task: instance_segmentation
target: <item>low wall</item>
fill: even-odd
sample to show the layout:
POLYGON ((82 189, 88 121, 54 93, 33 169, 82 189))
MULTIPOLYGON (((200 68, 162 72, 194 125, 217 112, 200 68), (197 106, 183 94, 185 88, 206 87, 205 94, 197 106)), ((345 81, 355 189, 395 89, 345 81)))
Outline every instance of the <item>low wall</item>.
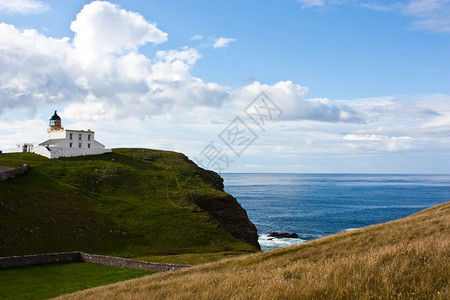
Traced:
POLYGON ((25 173, 28 172, 29 168, 30 167, 26 164, 24 164, 23 167, 18 168, 10 170, 4 171, 0 171, 0 181, 4 181, 25 173))
POLYGON ((66 252, 62 253, 39 254, 35 255, 14 256, 6 257, 0 257, 0 268, 20 267, 25 266, 42 264, 53 263, 68 262, 77 261, 81 261, 81 256, 80 252, 66 252))
POLYGON ((83 262, 87 262, 120 268, 139 269, 150 271, 165 272, 178 270, 191 266, 187 265, 183 265, 159 263, 129 259, 124 258, 100 255, 89 254, 81 252, 65 252, 61 253, 55 253, 4 257, 0 257, 0 268, 6 268, 27 266, 51 263, 58 263, 79 261, 83 262))
POLYGON ((165 272, 169 271, 173 271, 188 267, 188 265, 180 265, 163 263, 159 263, 144 261, 115 257, 99 255, 88 254, 80 252, 81 257, 84 262, 88 262, 110 266, 114 267, 135 269, 139 269, 151 271, 165 272))

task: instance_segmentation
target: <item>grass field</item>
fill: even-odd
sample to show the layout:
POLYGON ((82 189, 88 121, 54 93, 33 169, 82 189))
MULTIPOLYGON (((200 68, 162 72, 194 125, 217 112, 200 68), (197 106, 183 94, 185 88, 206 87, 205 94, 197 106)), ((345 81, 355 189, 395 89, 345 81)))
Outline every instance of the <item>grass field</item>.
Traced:
POLYGON ((99 286, 126 280, 152 274, 156 272, 131 269, 122 269, 88 263, 77 263, 52 264, 6 269, 0 269, 0 299, 46 299, 64 294, 99 286))
POLYGON ((255 252, 256 248, 237 239, 224 228, 223 223, 242 225, 251 224, 246 217, 237 213, 236 208, 240 208, 234 198, 217 188, 217 180, 212 173, 199 168, 180 153, 145 149, 113 149, 113 153, 92 156, 52 159, 29 153, 0 154, 0 165, 14 168, 26 163, 30 166, 30 173, 0 183, 0 256, 34 254, 54 252, 75 251, 126 257, 142 257, 163 255, 166 259, 177 255, 190 254, 195 261, 205 253, 218 253, 227 252, 244 253, 255 252), (217 208, 223 217, 222 222, 210 212, 217 208))
POLYGON ((95 288, 66 296, 62 299, 450 299, 450 201, 400 220, 326 237, 296 246, 260 253, 227 259, 171 273, 167 273, 117 284, 95 288))

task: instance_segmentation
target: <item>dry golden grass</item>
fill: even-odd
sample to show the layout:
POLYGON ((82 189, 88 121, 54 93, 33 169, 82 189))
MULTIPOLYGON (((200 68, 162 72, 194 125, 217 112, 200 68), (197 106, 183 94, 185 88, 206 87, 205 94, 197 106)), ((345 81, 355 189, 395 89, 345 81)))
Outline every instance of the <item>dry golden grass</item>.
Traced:
POLYGON ((450 273, 450 201, 403 219, 358 230, 334 235, 297 246, 261 253, 223 260, 180 271, 132 280, 88 290, 65 296, 64 299, 450 299, 449 283, 450 273))

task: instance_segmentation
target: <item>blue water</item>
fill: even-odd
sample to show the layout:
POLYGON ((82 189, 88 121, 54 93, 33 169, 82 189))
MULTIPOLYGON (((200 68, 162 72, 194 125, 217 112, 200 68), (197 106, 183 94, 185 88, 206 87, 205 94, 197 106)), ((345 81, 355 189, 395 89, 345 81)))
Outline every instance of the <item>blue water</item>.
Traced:
POLYGON ((393 175, 371 174, 220 174, 224 179, 225 191, 233 195, 246 210, 250 219, 258 227, 259 241, 263 250, 295 244, 339 232, 397 219, 413 214, 424 209, 450 200, 450 175, 393 175), (287 232, 294 232, 299 235, 299 239, 271 239, 266 236, 270 231, 287 232))

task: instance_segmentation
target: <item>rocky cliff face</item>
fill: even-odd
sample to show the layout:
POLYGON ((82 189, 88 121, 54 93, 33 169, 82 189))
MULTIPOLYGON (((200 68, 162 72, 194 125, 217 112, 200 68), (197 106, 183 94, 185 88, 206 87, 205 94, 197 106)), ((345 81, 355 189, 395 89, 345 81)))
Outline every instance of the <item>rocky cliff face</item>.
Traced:
MULTIPOLYGON (((261 249, 258 240, 257 228, 249 219, 246 211, 231 194, 227 194, 214 197, 207 195, 197 195, 195 198, 195 204, 209 213, 212 219, 220 226, 221 226, 234 237, 253 246, 259 250, 261 249)), ((201 177, 206 182, 218 190, 224 192, 223 178, 214 171, 198 168, 201 177)), ((190 160, 186 157, 187 160, 190 160)))
POLYGON ((208 197, 198 196, 195 203, 201 208, 209 213, 214 220, 234 237, 242 241, 251 245, 260 250, 260 246, 258 242, 258 237, 257 230, 254 224, 249 220, 246 212, 233 196, 228 194, 224 197, 208 197))

